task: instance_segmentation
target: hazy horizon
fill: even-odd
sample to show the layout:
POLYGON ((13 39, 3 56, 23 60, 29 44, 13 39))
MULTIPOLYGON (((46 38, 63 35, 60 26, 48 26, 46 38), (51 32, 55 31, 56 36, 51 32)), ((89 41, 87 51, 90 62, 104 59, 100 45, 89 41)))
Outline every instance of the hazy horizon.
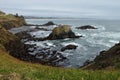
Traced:
POLYGON ((89 18, 106 19, 120 19, 120 9, 119 11, 120 5, 120 1, 114 0, 84 0, 59 0, 61 1, 55 0, 31 0, 27 1, 19 0, 21 1, 13 0, 3 0, 5 1, 0 0, 0 10, 1 10, 7 13, 14 13, 12 14, 18 13, 22 15, 28 16, 32 16, 47 17, 66 17, 83 18, 89 18))

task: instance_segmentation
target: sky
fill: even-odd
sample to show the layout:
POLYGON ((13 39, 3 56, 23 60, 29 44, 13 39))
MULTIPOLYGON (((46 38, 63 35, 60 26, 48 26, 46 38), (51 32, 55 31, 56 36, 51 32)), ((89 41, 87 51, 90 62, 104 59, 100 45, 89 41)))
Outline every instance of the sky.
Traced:
POLYGON ((109 19, 120 19, 120 0, 0 0, 0 10, 1 10, 8 13, 14 13, 12 14, 18 13, 22 15, 31 16, 48 17, 67 17, 84 18, 92 18, 109 19))

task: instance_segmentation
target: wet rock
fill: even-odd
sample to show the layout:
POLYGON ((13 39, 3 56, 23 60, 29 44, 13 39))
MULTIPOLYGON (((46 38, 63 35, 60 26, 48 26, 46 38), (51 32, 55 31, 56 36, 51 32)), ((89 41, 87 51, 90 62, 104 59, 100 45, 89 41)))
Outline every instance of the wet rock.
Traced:
POLYGON ((93 26, 89 25, 84 25, 86 26, 77 27, 75 28, 84 30, 89 29, 98 29, 93 26))
POLYGON ((68 59, 66 57, 62 55, 62 53, 54 50, 46 49, 47 50, 43 50, 36 54, 35 55, 37 59, 41 60, 42 64, 48 64, 46 65, 56 66, 60 66, 58 64, 60 63, 58 62, 62 62, 66 59, 68 59))
POLYGON ((48 26, 55 25, 52 21, 50 21, 47 23, 42 25, 44 26, 48 26))
POLYGON ((59 26, 53 29, 52 32, 46 39, 51 40, 59 39, 72 38, 78 38, 82 36, 76 36, 75 34, 71 29, 69 25, 59 25, 59 26))
POLYGON ((68 45, 62 48, 61 51, 69 50, 74 49, 75 49, 79 46, 74 45, 70 45, 72 44, 68 45))
POLYGON ((63 56, 62 53, 54 50, 52 50, 49 48, 42 49, 38 47, 38 48, 37 50, 36 45, 32 44, 34 45, 30 45, 22 43, 20 40, 15 40, 17 41, 11 41, 5 45, 5 47, 9 52, 11 56, 12 54, 12 56, 24 61, 35 63, 39 63, 44 65, 57 66, 58 66, 59 62, 61 62, 65 60, 67 58, 63 56))
POLYGON ((84 66, 88 65, 93 61, 87 60, 86 60, 83 65, 84 66))

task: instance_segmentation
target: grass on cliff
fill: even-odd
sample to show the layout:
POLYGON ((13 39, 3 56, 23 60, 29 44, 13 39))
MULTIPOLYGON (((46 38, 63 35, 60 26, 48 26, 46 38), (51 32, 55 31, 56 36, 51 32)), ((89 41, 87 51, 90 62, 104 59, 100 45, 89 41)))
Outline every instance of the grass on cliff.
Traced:
POLYGON ((79 69, 75 69, 69 68, 70 69, 60 68, 53 67, 38 65, 40 64, 34 64, 21 61, 18 60, 14 58, 5 52, 6 51, 0 50, 0 74, 5 75, 12 73, 17 73, 23 76, 31 78, 33 80, 120 80, 120 72, 118 71, 93 71, 89 70, 91 71, 85 71, 87 70, 84 71, 79 69))
POLYGON ((15 16, 11 14, 5 15, 7 14, 0 14, 0 20, 16 20, 15 16))
POLYGON ((15 38, 17 37, 5 29, 0 26, 0 44, 4 45, 5 44, 9 42, 11 40, 17 39, 15 38))

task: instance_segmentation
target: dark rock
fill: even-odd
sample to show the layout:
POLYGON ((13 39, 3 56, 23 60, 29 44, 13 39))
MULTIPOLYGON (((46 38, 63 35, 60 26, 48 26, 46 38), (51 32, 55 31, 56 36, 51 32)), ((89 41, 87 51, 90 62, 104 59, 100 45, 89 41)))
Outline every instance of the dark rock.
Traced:
POLYGON ((88 65, 93 61, 87 60, 86 60, 83 65, 84 66, 88 65))
POLYGON ((84 25, 86 26, 77 27, 75 28, 84 30, 87 29, 98 29, 90 25, 84 25))
POLYGON ((41 60, 41 63, 44 64, 55 66, 58 66, 59 62, 61 62, 65 60, 66 59, 68 59, 62 55, 63 54, 59 52, 54 50, 46 49, 47 50, 43 50, 35 55, 37 59, 41 60))
POLYGON ((68 45, 62 48, 61 51, 69 50, 74 49, 75 49, 79 46, 74 45, 70 45, 72 44, 68 45))
POLYGON ((72 38, 78 38, 82 36, 76 36, 75 34, 71 29, 69 25, 59 25, 59 26, 53 29, 52 32, 46 39, 51 40, 59 39, 72 38))
POLYGON ((47 23, 42 25, 44 26, 48 26, 55 25, 52 21, 50 21, 47 23))
POLYGON ((83 69, 95 69, 93 70, 98 69, 108 69, 110 67, 114 69, 115 68, 119 69, 120 67, 120 44, 119 46, 120 43, 117 44, 109 49, 110 50, 105 51, 101 51, 99 55, 97 56, 96 57, 93 62, 91 62, 87 65, 84 66, 83 69))

